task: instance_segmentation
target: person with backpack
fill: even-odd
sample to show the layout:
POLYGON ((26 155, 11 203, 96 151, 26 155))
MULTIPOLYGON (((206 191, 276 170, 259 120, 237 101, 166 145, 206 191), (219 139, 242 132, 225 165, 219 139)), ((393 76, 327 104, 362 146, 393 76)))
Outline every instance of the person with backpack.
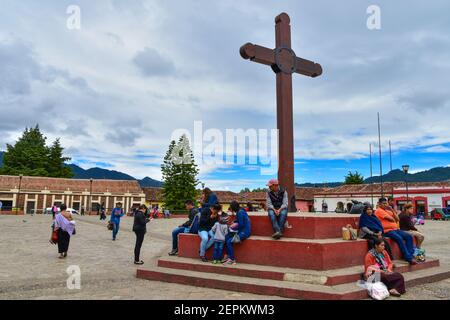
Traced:
POLYGON ((52 226, 53 230, 57 232, 57 239, 58 253, 60 254, 59 258, 62 259, 66 258, 69 247, 71 237, 75 234, 75 223, 71 214, 71 213, 67 212, 67 207, 65 204, 61 204, 60 209, 61 211, 56 215, 52 226))
POLYGON ((174 256, 178 255, 178 235, 182 233, 197 233, 199 219, 198 214, 198 210, 196 209, 192 200, 187 200, 185 203, 185 207, 189 214, 189 217, 187 221, 173 230, 172 233, 172 250, 169 254, 170 256, 174 256), (194 232, 191 232, 191 228, 192 230, 194 232), (196 223, 196 225, 193 224, 196 223))
POLYGON ((113 227, 112 232, 112 240, 115 241, 120 227, 121 216, 122 218, 125 214, 121 203, 119 202, 113 210, 112 210, 110 219, 110 223, 111 223, 113 227))
POLYGON ((147 223, 152 220, 146 216, 147 207, 142 204, 135 213, 134 216, 133 230, 136 235, 136 240, 134 252, 134 264, 139 265, 145 264, 140 258, 140 253, 144 238, 147 231, 146 227, 147 223))

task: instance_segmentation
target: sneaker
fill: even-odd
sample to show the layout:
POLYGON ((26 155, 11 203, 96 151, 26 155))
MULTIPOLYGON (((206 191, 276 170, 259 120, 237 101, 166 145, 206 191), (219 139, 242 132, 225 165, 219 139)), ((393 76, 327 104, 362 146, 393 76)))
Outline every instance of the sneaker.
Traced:
POLYGON ((178 255, 178 250, 173 250, 169 253, 167 254, 170 256, 174 256, 178 255))
POLYGON ((203 256, 199 258, 202 260, 200 261, 204 262, 208 262, 208 259, 204 256, 203 256))
POLYGON ((142 261, 134 261, 134 264, 137 265, 142 265, 145 263, 142 261))
POLYGON ((277 232, 273 234, 272 237, 277 240, 281 238, 282 234, 279 232, 277 232))
POLYGON ((213 260, 212 263, 215 264, 219 264, 220 262, 220 260, 213 260))
POLYGON ((231 259, 226 259, 228 260, 223 263, 225 265, 235 265, 236 263, 236 261, 231 259))

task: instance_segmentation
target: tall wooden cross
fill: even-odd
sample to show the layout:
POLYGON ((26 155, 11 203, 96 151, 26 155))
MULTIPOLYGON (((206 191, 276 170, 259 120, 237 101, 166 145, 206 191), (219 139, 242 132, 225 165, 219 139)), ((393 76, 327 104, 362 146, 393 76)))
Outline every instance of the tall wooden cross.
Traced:
POLYGON ((322 68, 320 64, 297 57, 291 47, 291 36, 290 19, 287 13, 282 13, 275 18, 276 30, 276 49, 271 49, 250 43, 243 45, 240 49, 240 53, 243 58, 262 64, 269 65, 276 74, 277 110, 277 127, 279 132, 278 151, 278 179, 281 186, 287 189, 290 200, 289 207, 289 211, 293 212, 297 211, 295 204, 294 167, 293 107, 292 86, 292 74, 297 73, 311 77, 316 77, 322 75, 322 68))

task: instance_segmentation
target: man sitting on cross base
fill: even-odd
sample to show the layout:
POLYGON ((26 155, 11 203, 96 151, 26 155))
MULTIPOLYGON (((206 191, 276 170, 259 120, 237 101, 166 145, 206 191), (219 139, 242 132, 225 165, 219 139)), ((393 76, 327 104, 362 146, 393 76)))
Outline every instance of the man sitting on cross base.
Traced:
POLYGON ((275 239, 280 239, 283 235, 285 225, 288 212, 288 192, 280 187, 277 179, 272 179, 266 184, 269 188, 266 198, 268 214, 272 224, 275 233, 271 237, 275 239))

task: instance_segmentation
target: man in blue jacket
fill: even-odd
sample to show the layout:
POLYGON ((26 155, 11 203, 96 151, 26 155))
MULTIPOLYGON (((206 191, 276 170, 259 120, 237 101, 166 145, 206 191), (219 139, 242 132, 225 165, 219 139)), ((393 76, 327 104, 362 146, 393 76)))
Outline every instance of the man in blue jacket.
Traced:
POLYGON ((121 217, 123 217, 125 214, 121 203, 119 202, 113 210, 112 209, 110 221, 113 225, 112 236, 112 240, 115 241, 116 239, 117 234, 119 230, 121 217))

